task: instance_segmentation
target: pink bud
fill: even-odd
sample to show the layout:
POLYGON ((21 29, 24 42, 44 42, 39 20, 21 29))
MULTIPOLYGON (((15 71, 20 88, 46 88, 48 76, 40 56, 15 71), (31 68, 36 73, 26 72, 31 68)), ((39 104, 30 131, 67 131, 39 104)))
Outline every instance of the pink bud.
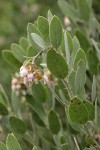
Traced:
POLYGON ((27 77, 24 77, 23 82, 25 85, 29 82, 28 81, 27 77))
POLYGON ((12 84, 14 84, 14 85, 18 83, 18 81, 15 77, 13 80, 12 78, 12 84))
POLYGON ((25 66, 21 66, 20 71, 24 69, 26 69, 26 67, 25 66))
POLYGON ((33 80, 34 76, 33 73, 29 73, 31 74, 28 74, 27 78, 28 76, 28 80, 29 79, 33 80))
POLYGON ((16 89, 16 85, 12 85, 11 89, 13 90, 11 91, 15 91, 16 89))
POLYGON ((20 90, 21 89, 21 85, 19 84, 16 85, 16 90, 20 90))
POLYGON ((27 76, 28 74, 28 73, 27 69, 22 69, 20 72, 20 76, 23 77, 27 76))

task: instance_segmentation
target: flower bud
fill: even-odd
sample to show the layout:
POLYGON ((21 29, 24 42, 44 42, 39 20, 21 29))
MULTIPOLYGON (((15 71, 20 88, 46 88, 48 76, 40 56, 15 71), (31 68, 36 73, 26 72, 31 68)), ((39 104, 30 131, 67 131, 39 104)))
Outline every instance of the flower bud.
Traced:
POLYGON ((27 76, 28 74, 27 68, 26 70, 25 68, 20 71, 20 76, 23 77, 27 76))
POLYGON ((20 90, 21 89, 21 85, 19 84, 16 85, 16 90, 20 90))
POLYGON ((25 77, 23 78, 23 82, 26 86, 28 82, 28 81, 27 77, 25 77))
POLYGON ((27 78, 33 80, 34 76, 33 73, 29 73, 27 77, 29 77, 27 78))
POLYGON ((70 20, 66 15, 64 18, 64 22, 65 26, 69 26, 71 24, 70 20))
POLYGON ((39 81, 40 80, 42 79, 42 73, 38 70, 36 70, 35 73, 39 81))
POLYGON ((15 77, 13 80, 12 78, 12 84, 14 85, 18 83, 18 81, 15 77))
POLYGON ((12 85, 11 89, 13 90, 11 91, 15 91, 16 89, 16 85, 12 85))

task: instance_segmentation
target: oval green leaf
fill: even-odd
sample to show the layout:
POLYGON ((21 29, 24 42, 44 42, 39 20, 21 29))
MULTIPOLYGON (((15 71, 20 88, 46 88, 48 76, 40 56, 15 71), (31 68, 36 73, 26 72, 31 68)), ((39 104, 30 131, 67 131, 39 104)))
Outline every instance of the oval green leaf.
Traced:
POLYGON ((77 68, 75 80, 75 92, 77 96, 81 93, 84 87, 86 79, 86 68, 85 64, 83 60, 80 60, 78 63, 77 68))
POLYGON ((0 141, 0 150, 7 150, 6 145, 0 141))
POLYGON ((8 111, 5 105, 0 102, 0 115, 8 115, 8 111))
POLYGON ((20 119, 16 117, 12 116, 9 118, 9 121, 11 128, 15 133, 22 134, 26 132, 26 126, 24 122, 20 119))
POLYGON ((13 134, 9 134, 7 137, 6 144, 7 150, 22 150, 16 138, 13 134))
POLYGON ((87 100, 84 100, 83 102, 88 111, 89 119, 90 120, 94 120, 95 116, 95 108, 93 104, 87 100))
POLYGON ((43 49, 46 49, 46 44, 42 37, 41 37, 37 34, 36 33, 33 33, 31 34, 33 41, 36 43, 34 44, 38 44, 36 45, 43 49))
POLYGON ((71 101, 69 105, 69 116, 72 121, 77 123, 82 124, 86 123, 88 120, 88 111, 83 102, 76 97, 74 97, 71 101))
POLYGON ((13 55, 11 51, 9 50, 3 50, 2 54, 4 59, 5 59, 5 61, 13 67, 16 68, 20 68, 21 64, 13 55))
POLYGON ((41 32, 46 43, 47 42, 48 44, 49 40, 49 23, 47 19, 41 16, 38 17, 38 23, 37 21, 39 31, 41 32))
POLYGON ((24 56, 26 55, 24 50, 20 45, 16 44, 12 44, 11 47, 12 54, 13 54, 16 59, 22 63, 24 62, 25 58, 24 56))
POLYGON ((49 114, 48 119, 50 128, 53 134, 57 134, 60 130, 60 123, 57 115, 54 111, 50 111, 49 114))
POLYGON ((60 21, 58 17, 54 16, 51 21, 50 26, 50 38, 52 45, 56 48, 58 48, 60 46, 62 39, 62 26, 60 21))
POLYGON ((47 99, 47 91, 43 84, 40 82, 37 83, 39 84, 33 84, 32 87, 32 92, 36 100, 40 102, 45 102, 47 99))
POLYGON ((74 68, 76 71, 78 63, 80 60, 83 60, 86 65, 86 55, 83 49, 80 48, 76 53, 74 63, 74 68))
POLYGON ((91 73, 96 75, 98 72, 97 66, 98 66, 99 61, 96 54, 94 50, 90 49, 89 49, 87 53, 87 59, 90 71, 91 71, 91 73), (92 61, 91 62, 91 60, 92 60, 92 61))
POLYGON ((62 79, 66 77, 68 73, 68 68, 67 64, 65 60, 60 54, 56 53, 56 51, 52 49, 48 51, 47 56, 47 66, 48 68, 55 77, 60 78, 62 79))
POLYGON ((84 32, 79 31, 81 30, 77 30, 76 29, 75 34, 78 39, 82 49, 86 51, 87 51, 87 50, 90 46, 89 42, 87 38, 83 33, 84 32))

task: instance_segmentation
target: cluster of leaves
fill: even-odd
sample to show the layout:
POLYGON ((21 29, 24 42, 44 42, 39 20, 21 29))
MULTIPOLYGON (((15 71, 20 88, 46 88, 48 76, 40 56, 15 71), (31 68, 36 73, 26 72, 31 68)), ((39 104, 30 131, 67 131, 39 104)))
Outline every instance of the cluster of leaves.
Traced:
MULTIPOLYGON (((87 57, 88 67, 87 65, 88 71, 88 75, 87 77, 91 84, 92 84, 92 76, 95 75, 96 75, 97 83, 97 91, 100 91, 99 90, 99 84, 100 82, 98 77, 100 73, 100 51, 99 53, 100 46, 99 41, 100 43, 100 25, 99 21, 98 21, 95 16, 97 15, 93 12, 92 6, 93 8, 93 4, 96 4, 96 0, 92 5, 92 1, 90 1, 88 2, 87 0, 81 1, 80 0, 76 1, 71 1, 67 2, 64 0, 58 0, 58 4, 64 15, 69 16, 72 22, 71 24, 72 28, 72 32, 74 32, 79 41, 80 44, 82 49, 84 49, 85 52, 87 57)), ((99 92, 96 93, 98 93, 97 96, 99 100, 99 96, 100 98, 99 92)), ((91 89, 89 85, 88 88, 91 92, 91 89)))

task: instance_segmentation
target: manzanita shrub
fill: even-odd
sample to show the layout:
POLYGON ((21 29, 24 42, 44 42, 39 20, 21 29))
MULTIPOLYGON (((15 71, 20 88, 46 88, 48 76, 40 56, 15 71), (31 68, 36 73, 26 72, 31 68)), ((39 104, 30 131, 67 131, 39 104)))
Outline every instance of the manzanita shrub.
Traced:
MULTIPOLYGON (((86 72, 88 69, 87 57, 85 52, 82 48, 76 36, 72 37, 67 31, 63 29, 60 19, 56 16, 52 15, 51 11, 48 11, 47 19, 41 16, 39 16, 35 24, 29 23, 27 27, 27 38, 21 38, 19 44, 15 44, 15 43, 11 45, 11 50, 4 50, 2 54, 4 58, 10 65, 16 69, 15 75, 12 75, 11 89, 12 89, 11 99, 9 100, 1 85, 0 92, 0 105, 1 125, 2 132, 5 134, 8 133, 6 144, 0 143, 0 150, 33 150, 55 150, 100 150, 100 136, 99 132, 100 122, 99 123, 100 113, 99 108, 96 96, 96 80, 94 75, 91 93, 91 97, 88 96, 88 89, 87 85, 89 85, 86 72)), ((84 41, 84 37, 82 40, 84 41)))

